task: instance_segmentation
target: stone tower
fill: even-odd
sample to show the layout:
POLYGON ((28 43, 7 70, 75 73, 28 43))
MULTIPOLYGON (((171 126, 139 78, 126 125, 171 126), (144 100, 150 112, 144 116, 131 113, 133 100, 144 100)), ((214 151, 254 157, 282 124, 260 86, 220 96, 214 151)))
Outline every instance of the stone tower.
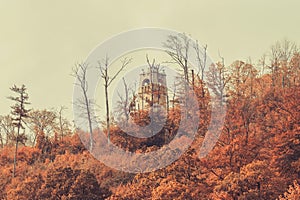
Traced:
POLYGON ((159 105, 166 109, 167 109, 167 88, 166 75, 164 70, 160 70, 159 67, 149 67, 145 73, 144 69, 140 75, 139 87, 138 92, 138 109, 140 110, 144 110, 149 109, 152 105, 154 109, 157 105, 159 105))

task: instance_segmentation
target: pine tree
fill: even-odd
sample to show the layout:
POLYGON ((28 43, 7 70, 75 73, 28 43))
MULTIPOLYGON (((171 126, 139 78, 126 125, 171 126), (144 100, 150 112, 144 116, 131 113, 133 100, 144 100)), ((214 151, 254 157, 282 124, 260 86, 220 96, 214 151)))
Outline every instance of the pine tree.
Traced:
POLYGON ((15 97, 7 97, 10 99, 15 102, 16 102, 15 105, 11 106, 12 110, 11 113, 13 117, 13 119, 12 117, 14 127, 18 129, 17 130, 15 138, 15 147, 14 160, 13 173, 13 177, 15 177, 17 161, 17 157, 18 147, 19 142, 23 143, 26 141, 26 137, 24 133, 20 134, 21 129, 25 130, 24 125, 23 127, 24 121, 24 119, 28 117, 28 114, 30 110, 26 109, 25 105, 31 104, 28 102, 29 97, 27 93, 26 94, 26 89, 25 85, 20 86, 22 87, 18 87, 15 85, 9 89, 14 92, 19 96, 15 97))

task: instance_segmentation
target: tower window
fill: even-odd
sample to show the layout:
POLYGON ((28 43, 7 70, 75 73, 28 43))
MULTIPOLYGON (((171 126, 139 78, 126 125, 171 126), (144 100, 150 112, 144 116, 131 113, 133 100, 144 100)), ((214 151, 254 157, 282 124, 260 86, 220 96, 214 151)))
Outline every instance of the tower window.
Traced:
POLYGON ((144 81, 143 79, 142 86, 146 86, 150 84, 150 80, 149 79, 145 79, 144 81))

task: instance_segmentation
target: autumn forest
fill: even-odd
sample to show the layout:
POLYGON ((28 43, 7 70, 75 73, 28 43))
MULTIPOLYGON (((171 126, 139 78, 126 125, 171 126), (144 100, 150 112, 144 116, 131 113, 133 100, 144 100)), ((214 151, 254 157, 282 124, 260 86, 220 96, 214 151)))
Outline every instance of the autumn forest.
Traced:
MULTIPOLYGON (((175 137, 178 132, 182 115, 180 101, 177 99, 185 89, 180 83, 183 79, 193 91, 198 104, 196 112, 199 116, 196 133, 190 146, 181 156, 169 165, 147 172, 127 172, 109 167, 90 154, 91 149, 101 148, 101 142, 97 142, 98 133, 92 122, 99 120, 89 118, 89 107, 92 102, 87 99, 81 102, 86 123, 90 125, 87 131, 83 131, 64 115, 67 110, 63 107, 55 109, 32 108, 30 102, 30 90, 24 85, 14 85, 10 88, 2 88, 2 90, 10 90, 11 113, 0 117, 0 199, 38 200, 43 199, 72 199, 76 200, 107 199, 111 200, 160 199, 248 200, 271 199, 287 200, 300 198, 300 51, 296 43, 286 40, 276 41, 258 61, 238 60, 226 65, 226 59, 221 56, 218 62, 206 65, 206 58, 198 54, 198 70, 193 70, 187 60, 187 36, 182 34, 178 36, 170 36, 165 46, 172 62, 180 68, 177 89, 163 101, 168 102, 166 121, 161 130, 156 134, 147 138, 136 138, 128 134, 119 127, 117 122, 121 120, 143 126, 150 124, 149 111, 130 103, 137 97, 130 93, 124 97, 120 96, 119 111, 123 117, 118 119, 110 115, 113 110, 106 111, 107 118, 99 121, 109 142, 127 151, 136 153, 156 151, 172 141, 175 144, 190 140, 189 136, 185 134, 175 137), (216 143, 206 156, 199 157, 199 148, 203 144, 211 119, 212 98, 216 98, 217 105, 226 106, 226 114, 216 143)), ((85 65, 80 64, 72 70, 73 77, 80 81, 83 93, 87 89, 82 78, 85 65)), ((99 73, 108 87, 110 83, 116 76, 112 75, 110 79, 106 77, 108 68, 105 62, 99 66, 99 73)), ((166 160, 181 150, 172 149, 161 155, 166 160)), ((147 57, 147 64, 151 70, 159 65, 147 57)), ((126 70, 126 66, 130 63, 130 59, 124 59, 119 70, 126 70)), ((147 104, 154 105, 153 91, 148 100, 147 104)), ((197 52, 201 47, 206 53, 207 46, 197 47, 191 49, 197 52)), ((139 167, 146 169, 153 166, 144 166, 142 161, 139 167)), ((191 119, 187 126, 195 125, 191 119)), ((116 157, 116 165, 122 165, 116 157)), ((216 126, 219 122, 212 122, 212 126, 216 126)), ((160 94, 158 102, 163 98, 160 94)))

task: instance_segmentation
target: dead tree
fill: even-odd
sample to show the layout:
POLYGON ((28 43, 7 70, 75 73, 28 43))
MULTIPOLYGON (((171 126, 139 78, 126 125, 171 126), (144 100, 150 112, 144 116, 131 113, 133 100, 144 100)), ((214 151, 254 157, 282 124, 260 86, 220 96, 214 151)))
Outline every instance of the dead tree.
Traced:
POLYGON ((100 75, 104 82, 105 97, 106 111, 106 125, 107 131, 108 143, 110 143, 110 118, 109 113, 110 115, 109 102, 109 96, 108 89, 111 84, 120 73, 132 60, 132 59, 125 58, 121 61, 121 65, 117 72, 115 74, 111 75, 109 75, 109 60, 107 56, 104 61, 100 62, 100 61, 98 62, 100 73, 100 75))
POLYGON ((7 116, 0 116, 0 126, 2 134, 3 145, 9 145, 10 141, 11 143, 14 137, 15 139, 14 127, 12 117, 9 115, 5 115, 7 116))
POLYGON ((227 85, 230 80, 227 70, 225 66, 224 58, 220 56, 222 60, 223 61, 211 65, 208 72, 206 73, 207 81, 208 81, 207 84, 208 86, 216 96, 218 98, 220 106, 221 105, 223 105, 223 103, 225 100, 225 90, 227 85))
POLYGON ((260 75, 261 78, 265 73, 266 63, 266 54, 263 54, 259 60, 259 64, 261 68, 260 72, 259 76, 260 75))
POLYGON ((268 66, 267 66, 269 69, 271 73, 272 81, 272 86, 274 87, 279 84, 283 87, 287 86, 289 71, 288 67, 288 63, 293 56, 297 53, 299 52, 298 48, 296 44, 287 40, 284 40, 280 42, 276 42, 276 44, 272 45, 270 50, 269 53, 270 62, 268 66))
POLYGON ((66 108, 67 107, 61 106, 59 111, 58 112, 58 120, 59 128, 60 136, 60 140, 63 141, 63 139, 66 134, 66 132, 70 132, 70 124, 68 120, 63 117, 63 112, 66 108))
POLYGON ((170 56, 174 63, 178 64, 181 69, 183 70, 184 78, 184 79, 187 85, 189 82, 189 72, 188 67, 189 69, 188 63, 190 46, 191 39, 185 34, 181 33, 177 35, 169 35, 167 41, 162 45, 167 49, 166 53, 170 56))
POLYGON ((201 49, 200 49, 198 41, 196 41, 196 43, 194 47, 196 55, 196 56, 198 67, 197 77, 199 77, 199 73, 200 74, 200 78, 203 82, 205 73, 205 71, 207 63, 207 45, 203 46, 203 55, 201 55, 201 49))
POLYGON ((93 122, 92 112, 92 108, 93 102, 88 96, 88 84, 87 79, 88 65, 84 63, 80 63, 82 64, 78 64, 73 68, 71 76, 75 77, 75 78, 77 82, 76 84, 80 89, 82 93, 83 97, 82 99, 78 99, 76 103, 77 105, 84 113, 83 118, 87 119, 89 128, 90 140, 89 142, 90 146, 89 148, 91 152, 93 148, 93 126, 92 122, 93 122))
POLYGON ((129 118, 130 111, 130 107, 133 107, 132 103, 134 103, 135 102, 130 103, 129 94, 129 90, 128 86, 124 77, 122 79, 123 81, 124 91, 123 95, 118 92, 119 100, 117 103, 117 111, 121 112, 120 113, 120 116, 125 115, 126 122, 128 122, 129 118))
MULTIPOLYGON (((177 35, 169 35, 167 40, 163 45, 166 49, 166 53, 170 56, 172 60, 171 62, 176 64, 180 67, 183 72, 183 76, 184 82, 183 80, 184 94, 184 98, 183 96, 184 102, 184 107, 187 107, 189 99, 188 96, 190 88, 189 85, 190 85, 189 78, 189 62, 188 64, 190 50, 191 40, 186 34, 182 33, 181 33, 177 35)), ((185 115, 187 118, 188 114, 188 109, 185 109, 185 115)))

